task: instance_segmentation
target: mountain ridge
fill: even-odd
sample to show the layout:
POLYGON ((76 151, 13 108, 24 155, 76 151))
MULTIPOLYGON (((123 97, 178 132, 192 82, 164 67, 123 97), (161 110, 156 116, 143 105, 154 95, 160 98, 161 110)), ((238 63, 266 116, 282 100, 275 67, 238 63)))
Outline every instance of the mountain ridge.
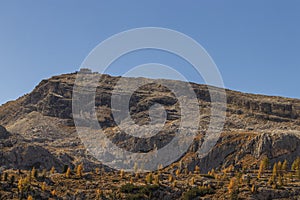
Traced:
MULTIPOLYGON (((200 125, 199 134, 187 153, 182 158, 192 170, 196 164, 203 165, 203 172, 216 168, 227 167, 232 164, 240 165, 245 157, 251 155, 253 161, 249 161, 249 165, 256 166, 260 159, 267 154, 270 158, 271 162, 275 162, 286 157, 291 162, 299 153, 299 149, 292 148, 285 140, 290 141, 292 137, 297 146, 299 141, 298 134, 300 130, 300 100, 282 97, 247 94, 226 89, 227 101, 227 118, 221 138, 210 154, 206 158, 198 159, 195 154, 201 146, 203 137, 208 126, 210 109, 210 95, 206 85, 169 80, 165 80, 175 85, 190 84, 196 94, 200 104, 200 109, 205 115, 200 125), (266 144, 284 146, 286 152, 279 155, 272 155, 273 149, 261 147, 261 152, 255 150, 252 146, 263 146, 266 144), (241 152, 239 143, 232 142, 243 136, 250 137, 243 140, 248 146, 241 152), (288 135, 284 139, 280 135, 288 135)), ((87 169, 101 164, 86 151, 76 132, 72 116, 72 92, 77 73, 72 73, 52 77, 41 81, 32 92, 12 101, 0 106, 0 124, 4 126, 13 134, 19 134, 27 140, 38 146, 42 145, 55 158, 59 158, 60 165, 66 164, 73 166, 81 162, 86 163, 87 169)), ((129 138, 121 132, 117 133, 111 132, 115 126, 109 109, 110 93, 120 77, 101 75, 100 85, 97 89, 96 104, 97 109, 101 112, 101 116, 98 115, 99 123, 104 126, 109 138, 121 147, 134 151, 150 151, 154 145, 161 147, 169 142, 172 135, 171 122, 176 123, 180 115, 175 101, 169 91, 156 85, 148 86, 155 93, 151 96, 144 95, 147 88, 141 88, 139 92, 133 95, 132 117, 136 119, 138 124, 144 124, 148 122, 147 112, 149 102, 159 101, 166 106, 169 116, 165 131, 160 135, 164 140, 157 144, 151 140, 144 140, 140 144, 135 138, 129 138), (160 93, 170 96, 170 98, 154 97, 160 93), (124 139, 128 139, 129 143, 123 142, 124 139)), ((125 78, 128 82, 136 80, 136 78, 125 78)), ((42 166, 48 168, 52 166, 42 166)), ((14 167, 18 167, 17 163, 14 167)))

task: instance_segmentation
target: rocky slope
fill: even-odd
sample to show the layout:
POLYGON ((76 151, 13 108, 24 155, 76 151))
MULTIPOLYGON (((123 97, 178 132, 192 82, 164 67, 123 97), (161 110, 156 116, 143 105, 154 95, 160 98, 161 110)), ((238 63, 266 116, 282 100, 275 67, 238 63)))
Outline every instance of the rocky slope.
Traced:
MULTIPOLYGON (((300 153, 300 100, 294 99, 248 94, 227 90, 227 100, 226 121, 223 132, 216 145, 206 157, 199 159, 196 154, 203 141, 202 139, 206 132, 210 116, 210 96, 207 86, 191 83, 192 87, 196 94, 198 99, 202 116, 198 135, 186 154, 181 158, 191 171, 197 163, 201 165, 201 171, 206 172, 214 168, 227 167, 232 164, 238 167, 257 167, 257 164, 263 156, 268 156, 272 163, 286 159, 291 163, 300 153)), ((34 166, 38 168, 45 168, 50 169, 53 165, 58 169, 62 169, 64 165, 74 166, 79 163, 84 163, 86 170, 92 169, 101 164, 88 153, 76 133, 72 113, 72 95, 74 82, 76 78, 76 73, 52 77, 47 80, 43 80, 32 92, 14 101, 8 102, 0 107, 0 130, 1 152, 0 159, 2 168, 15 168, 28 169, 34 166)), ((167 114, 167 120, 163 130, 155 138, 138 139, 116 130, 116 124, 113 119, 110 108, 111 93, 119 78, 107 75, 103 75, 100 80, 96 95, 96 108, 99 122, 104 129, 108 137, 118 146, 134 152, 146 152, 151 151, 155 148, 161 148, 170 142, 178 125, 180 117, 180 109, 173 93, 167 88, 157 84, 149 84, 138 89, 132 96, 130 102, 130 110, 131 116, 137 124, 142 125, 149 123, 149 108, 155 103, 160 103, 165 107, 167 114)), ((168 80, 169 83, 180 87, 186 83, 168 80)), ((128 85, 137 79, 127 78, 128 85)))

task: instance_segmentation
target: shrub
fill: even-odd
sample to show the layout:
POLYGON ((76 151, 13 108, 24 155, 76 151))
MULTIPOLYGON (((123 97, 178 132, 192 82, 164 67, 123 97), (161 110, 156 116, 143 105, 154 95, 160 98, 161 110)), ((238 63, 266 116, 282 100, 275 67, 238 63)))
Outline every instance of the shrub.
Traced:
POLYGON ((177 181, 175 179, 172 184, 172 186, 174 189, 177 185, 177 181))
POLYGON ((255 184, 253 184, 251 190, 251 191, 253 194, 257 193, 258 188, 257 187, 255 184))
POLYGON ((47 183, 43 182, 41 187, 42 191, 45 191, 46 189, 46 184, 47 183))
POLYGON ((18 182, 18 189, 21 194, 23 191, 23 180, 21 177, 18 182))
POLYGON ((261 162, 263 169, 266 170, 269 168, 270 161, 269 160, 266 156, 261 162))
POLYGON ((123 179, 125 174, 124 170, 122 168, 120 171, 120 178, 123 179))
POLYGON ((154 179, 153 183, 157 185, 161 184, 159 182, 159 175, 154 175, 154 179))
POLYGON ((52 190, 51 193, 52 196, 56 196, 56 190, 52 190))
POLYGON ((35 168, 34 166, 31 171, 31 177, 33 178, 37 178, 38 174, 38 172, 35 168))
POLYGON ((278 184, 279 186, 283 186, 284 185, 282 176, 280 175, 279 174, 278 180, 278 184))
POLYGON ((76 175, 81 178, 83 174, 83 164, 80 164, 77 166, 76 175))
POLYGON ((212 175, 210 176, 215 177, 215 170, 213 169, 207 173, 209 174, 207 175, 212 175))
POLYGON ((293 162, 291 169, 296 172, 295 173, 295 174, 298 179, 300 179, 300 157, 296 157, 298 158, 293 162))
MULTIPOLYGON (((55 167, 53 166, 50 171, 50 174, 54 174, 55 172, 55 167)), ((64 173, 65 173, 65 172, 64 171, 64 173)))
POLYGON ((238 184, 238 180, 234 177, 230 179, 230 182, 228 186, 228 190, 230 194, 232 194, 236 192, 237 190, 238 192, 238 186, 239 188, 238 184))
POLYGON ((203 187, 196 188, 198 187, 195 187, 193 188, 188 191, 184 193, 183 194, 182 198, 184 199, 182 200, 191 200, 196 198, 197 197, 203 197, 208 194, 212 194, 216 192, 211 188, 203 187))
POLYGON ((275 177, 279 176, 278 175, 278 166, 276 162, 273 167, 273 170, 272 175, 275 177))
POLYGON ((295 171, 296 170, 300 168, 300 157, 297 157, 293 163, 292 162, 291 170, 295 171))
POLYGON ((287 160, 284 160, 283 165, 282 163, 282 168, 283 172, 287 172, 288 163, 287 160))
POLYGON ((42 178, 45 179, 47 175, 47 171, 48 170, 44 169, 42 171, 42 178))
POLYGON ((20 178, 18 182, 18 189, 21 194, 23 194, 23 192, 28 192, 28 191, 30 188, 31 183, 30 182, 30 175, 28 176, 27 177, 23 179, 24 178, 20 178))
POLYGON ((256 177, 261 178, 261 176, 264 172, 267 168, 268 169, 269 164, 269 160, 266 156, 260 163, 259 169, 258 172, 258 176, 256 177))
POLYGON ((178 168, 175 173, 177 177, 180 175, 180 170, 178 168))
POLYGON ((146 182, 147 184, 151 184, 153 180, 153 174, 151 172, 147 174, 146 178, 146 182))
POLYGON ((65 174, 65 176, 66 178, 70 178, 71 172, 71 170, 69 166, 65 174))
POLYGON ((153 192, 159 189, 159 186, 157 185, 146 185, 148 186, 143 186, 139 187, 140 191, 139 189, 139 193, 141 193, 151 197, 153 192))
POLYGON ((124 184, 126 185, 122 185, 120 189, 121 192, 124 193, 134 193, 134 191, 139 190, 139 187, 132 184, 124 184))
POLYGON ((174 179, 173 175, 169 174, 168 178, 168 182, 171 183, 175 180, 174 179))
POLYGON ((151 197, 154 191, 155 191, 160 187, 157 185, 152 185, 140 186, 136 186, 132 184, 128 184, 128 183, 126 184, 121 186, 120 191, 123 193, 129 194, 128 198, 127 199, 130 197, 130 199, 134 197, 136 198, 139 197, 139 198, 144 197, 141 199, 145 199, 145 196, 151 197))
POLYGON ((282 166, 283 165, 281 161, 280 160, 277 164, 278 174, 279 176, 283 175, 282 166))
POLYGON ((196 178, 192 177, 189 182, 189 183, 192 187, 195 183, 195 179, 196 178))
POLYGON ((195 167, 194 173, 199 174, 200 172, 200 168, 197 164, 195 167))

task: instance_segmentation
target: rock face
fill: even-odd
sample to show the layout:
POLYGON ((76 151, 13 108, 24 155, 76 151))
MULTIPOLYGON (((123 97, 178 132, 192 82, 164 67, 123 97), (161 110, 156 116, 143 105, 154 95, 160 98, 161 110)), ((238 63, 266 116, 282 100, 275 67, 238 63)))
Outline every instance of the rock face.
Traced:
POLYGON ((8 131, 2 126, 0 126, 0 139, 7 139, 10 135, 8 131))
MULTIPOLYGON (((296 156, 300 156, 300 100, 294 99, 248 94, 227 90, 227 117, 223 132, 218 142, 209 154, 202 158, 198 158, 196 152, 201 147, 210 119, 210 94, 207 86, 190 83, 198 99, 202 116, 197 137, 187 152, 182 158, 184 162, 192 171, 196 163, 201 165, 204 173, 212 168, 225 167, 231 164, 239 165, 256 166, 259 160, 264 156, 268 156, 272 162, 285 159, 291 162, 296 156)), ((6 147, 1 153, 1 165, 18 168, 29 168, 33 166, 41 168, 50 168, 54 166, 60 167, 66 164, 73 166, 83 161, 87 170, 101 164, 88 153, 79 138, 74 125, 72 109, 72 99, 74 82, 77 74, 73 73, 53 77, 47 80, 43 80, 32 92, 14 101, 6 103, 0 107, 0 123, 8 129, 10 133, 0 125, 0 135, 1 145, 6 147), (17 139, 16 134, 23 139, 17 139)), ((181 111, 177 97, 166 87, 158 84, 148 84, 139 88, 133 94, 130 98, 129 107, 132 120, 139 125, 150 124, 149 109, 157 103, 163 106, 167 115, 165 126, 157 135, 151 138, 139 138, 131 136, 122 131, 118 130, 117 125, 111 111, 111 94, 120 77, 112 77, 104 74, 100 79, 96 92, 95 103, 98 121, 111 141, 119 147, 134 152, 149 152, 156 148, 160 149, 171 141, 180 123, 181 111)), ((131 78, 126 78, 125 87, 130 88, 137 79, 131 78)), ((168 83, 183 88, 186 83, 178 81, 168 80, 168 83)), ((127 93, 120 95, 120 99, 126 98, 127 93)), ((88 101, 85 106, 93 106, 88 101)), ((180 98, 186 98, 183 94, 180 98)))
POLYGON ((24 139, 21 135, 8 133, 7 130, 5 137, 1 137, 0 144, 1 148, 0 159, 1 167, 10 168, 26 169, 30 169, 34 167, 38 169, 50 169, 52 165, 58 169, 62 169, 62 163, 56 156, 52 154, 46 149, 40 146, 35 144, 31 144, 31 141, 24 139))
POLYGON ((1 163, 3 163, 9 167, 13 167, 11 168, 17 167, 20 169, 28 169, 34 167, 38 169, 50 169, 50 166, 54 166, 57 169, 62 169, 62 163, 53 155, 47 150, 41 147, 42 146, 30 145, 21 145, 23 146, 19 146, 15 147, 10 151, 3 154, 4 161, 1 163))
POLYGON ((248 167, 249 168, 253 167, 256 168, 258 160, 263 156, 267 156, 270 160, 271 167, 275 162, 286 160, 292 163, 295 158, 300 155, 300 137, 299 133, 291 132, 281 133, 283 132, 274 133, 270 133, 254 134, 249 132, 247 133, 227 133, 222 135, 219 141, 215 147, 210 152, 207 157, 195 161, 190 163, 192 170, 195 164, 200 164, 205 172, 213 168, 231 165, 248 167))

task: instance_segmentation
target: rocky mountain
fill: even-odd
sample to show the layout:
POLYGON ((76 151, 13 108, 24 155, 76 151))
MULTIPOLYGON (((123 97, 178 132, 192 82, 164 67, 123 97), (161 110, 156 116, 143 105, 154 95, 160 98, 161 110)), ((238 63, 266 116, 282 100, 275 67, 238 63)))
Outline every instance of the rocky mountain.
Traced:
MULTIPOLYGON (((190 83, 197 97, 201 112, 201 120, 199 129, 195 140, 181 159, 190 170, 194 170, 195 165, 201 165, 201 171, 206 172, 214 168, 223 168, 232 165, 239 167, 257 168, 260 160, 266 156, 270 159, 270 164, 287 159, 290 164, 300 153, 300 100, 287 98, 249 94, 234 91, 226 90, 227 101, 226 120, 222 134, 214 148, 204 158, 198 158, 196 153, 201 146, 209 124, 211 103, 208 86, 190 83)), ((77 73, 73 73, 53 77, 49 79, 41 81, 31 93, 25 95, 14 101, 8 102, 0 107, 0 144, 1 148, 0 161, 2 168, 29 169, 33 167, 49 169, 53 166, 62 170, 64 165, 74 166, 82 162, 87 170, 92 169, 102 164, 89 154, 78 136, 74 123, 72 111, 72 102, 73 88, 77 73)), ((133 152, 148 152, 156 148, 160 149, 171 141, 180 121, 180 109, 176 97, 168 88, 158 84, 148 84, 137 89, 130 98, 130 115, 137 125, 144 125, 150 123, 149 108, 155 103, 159 103, 166 109, 167 119, 164 127, 160 133, 152 138, 140 138, 129 136, 117 129, 110 107, 111 97, 112 92, 120 77, 101 75, 95 98, 98 121, 111 141, 118 146, 133 152)), ((187 84, 181 81, 165 80, 170 84, 180 87, 187 84)), ((138 79, 135 78, 125 78, 128 87, 138 79)))

